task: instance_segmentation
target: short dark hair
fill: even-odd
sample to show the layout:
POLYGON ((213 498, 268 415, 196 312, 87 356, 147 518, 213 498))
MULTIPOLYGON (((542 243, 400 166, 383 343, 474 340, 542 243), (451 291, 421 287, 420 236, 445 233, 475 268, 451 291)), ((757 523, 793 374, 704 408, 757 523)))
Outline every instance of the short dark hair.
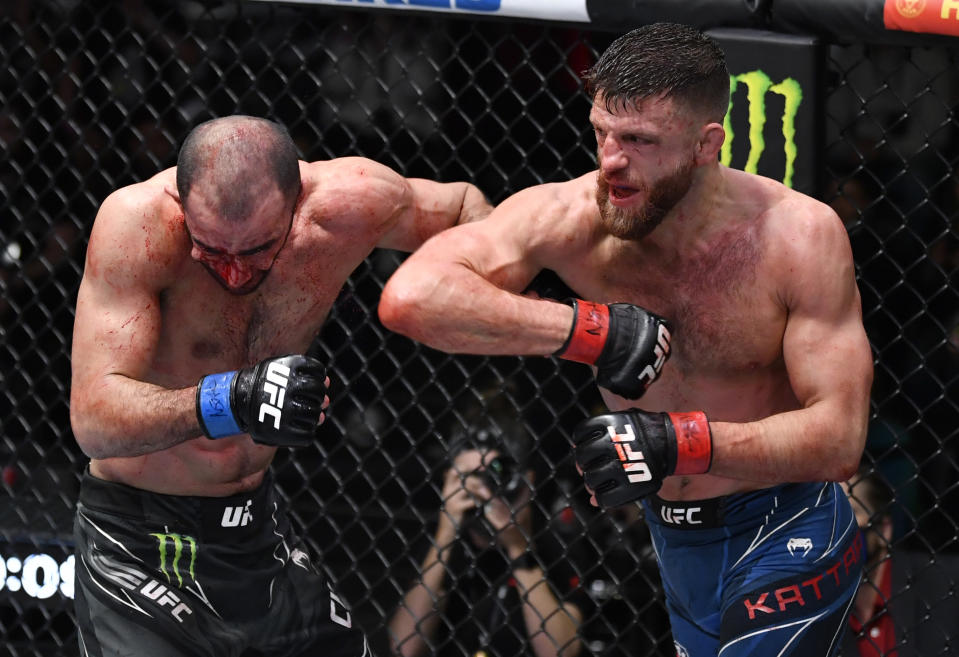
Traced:
POLYGON ((193 128, 184 141, 178 155, 176 181, 181 203, 186 204, 192 187, 200 180, 211 185, 220 215, 227 221, 239 222, 247 218, 267 184, 274 184, 292 206, 299 195, 301 182, 296 147, 286 128, 275 122, 256 117, 235 115, 206 121, 193 128))
POLYGON ((613 111, 645 99, 663 95, 679 101, 691 108, 703 111, 710 120, 721 123, 728 110, 730 87, 729 76, 724 53, 715 40, 697 29, 675 23, 655 23, 632 30, 616 39, 604 52, 594 66, 584 74, 586 89, 592 99, 601 93, 608 111, 613 111))

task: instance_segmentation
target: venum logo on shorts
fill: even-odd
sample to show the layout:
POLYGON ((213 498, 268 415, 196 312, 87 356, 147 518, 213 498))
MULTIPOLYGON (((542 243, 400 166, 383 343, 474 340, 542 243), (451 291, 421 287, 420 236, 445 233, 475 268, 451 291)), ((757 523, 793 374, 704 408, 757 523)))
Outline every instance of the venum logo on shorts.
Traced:
POLYGON ((625 425, 625 435, 618 433, 616 427, 607 425, 607 430, 625 470, 630 483, 637 483, 646 482, 652 480, 652 474, 648 465, 645 461, 643 451, 633 451, 629 443, 636 441, 632 425, 625 425))
POLYGON ((671 335, 668 329, 665 325, 660 324, 658 328, 657 343, 654 349, 655 361, 645 367, 638 377, 641 380, 645 380, 648 386, 657 378, 663 367, 670 353, 670 345, 671 335))
POLYGON ((263 385, 263 389, 269 396, 269 400, 261 403, 258 418, 259 423, 263 423, 266 416, 272 417, 274 429, 279 430, 282 412, 281 412, 291 370, 283 364, 274 361, 269 363, 266 376, 267 382, 263 385))
POLYGON ((221 521, 221 526, 227 528, 241 526, 245 526, 252 521, 251 500, 247 500, 246 506, 225 507, 221 521))
POLYGON ((674 640, 674 644, 676 652, 676 657, 690 657, 689 652, 678 642, 674 640))
POLYGON ((702 511, 702 507, 674 507, 663 505, 660 509, 660 515, 664 522, 679 525, 686 524, 691 525, 702 524, 702 520, 693 517, 702 511))
POLYGON ((748 594, 729 607, 724 614, 722 622, 725 627, 735 631, 733 635, 759 627, 780 623, 820 611, 847 595, 860 581, 863 553, 863 541, 861 533, 857 532, 855 539, 836 561, 820 572, 810 572, 770 584, 767 589, 748 594))
POLYGON ((800 557, 805 557, 813 548, 813 544, 811 538, 790 538, 787 543, 787 549, 792 556, 796 556, 798 551, 800 557))
POLYGON ((308 554, 298 548, 294 548, 291 552, 290 557, 292 562, 297 566, 308 571, 312 571, 312 566, 308 554))

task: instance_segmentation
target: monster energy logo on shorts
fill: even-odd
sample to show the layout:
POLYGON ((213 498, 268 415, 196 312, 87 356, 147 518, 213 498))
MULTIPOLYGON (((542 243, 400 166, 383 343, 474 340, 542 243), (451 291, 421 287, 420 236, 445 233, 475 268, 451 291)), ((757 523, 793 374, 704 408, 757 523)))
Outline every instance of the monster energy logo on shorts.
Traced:
POLYGON ((796 143, 796 119, 799 107, 803 99, 802 87, 795 79, 788 77, 775 84, 769 76, 760 69, 730 76, 730 98, 729 109, 724 121, 726 140, 721 149, 721 160, 723 164, 729 166, 732 159, 732 146, 734 135, 730 116, 733 110, 733 95, 740 83, 745 85, 748 105, 749 147, 748 157, 743 170, 752 173, 757 173, 758 164, 765 148, 764 130, 767 118, 766 99, 769 92, 783 96, 782 134, 784 142, 785 164, 782 181, 787 187, 792 187, 796 158, 798 154, 796 143))
POLYGON ((183 587, 183 569, 185 565, 189 578, 195 581, 195 566, 197 551, 197 542, 193 537, 174 533, 151 533, 150 535, 157 539, 161 572, 166 576, 168 583, 172 583, 171 572, 176 577, 179 587, 183 587), (189 553, 189 563, 184 565, 185 551, 189 553))

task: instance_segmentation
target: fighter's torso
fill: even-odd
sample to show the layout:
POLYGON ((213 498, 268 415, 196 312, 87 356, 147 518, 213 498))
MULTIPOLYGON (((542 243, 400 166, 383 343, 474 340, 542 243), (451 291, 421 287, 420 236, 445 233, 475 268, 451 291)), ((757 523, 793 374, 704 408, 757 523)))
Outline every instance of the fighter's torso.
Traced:
MULTIPOLYGON (((258 288, 247 295, 231 295, 208 270, 190 256, 189 238, 183 226, 182 209, 175 203, 164 203, 156 222, 166 227, 149 243, 149 252, 131 254, 131 262, 138 257, 167 258, 169 277, 158 286, 157 295, 162 321, 159 339, 145 381, 170 389, 192 387, 203 375, 246 367, 271 356, 304 352, 321 327, 346 278, 375 246, 377 234, 359 225, 350 230, 319 215, 326 206, 320 199, 307 199, 297 210, 289 236, 269 273, 258 288)), ((93 474, 145 489, 174 494, 226 495, 257 486, 274 455, 275 448, 257 444, 245 435, 212 440, 200 437, 161 451, 135 457, 93 461, 93 474)))
MULTIPOLYGON (((787 376, 782 347, 788 311, 777 287, 780 276, 775 270, 773 213, 754 212, 725 222, 723 227, 704 240, 667 255, 618 246, 615 240, 599 241, 578 261, 572 258, 559 266, 558 273, 583 298, 607 303, 624 302, 640 305, 666 318, 672 327, 671 355, 660 376, 640 400, 626 400, 602 389, 604 400, 611 411, 637 407, 651 411, 704 411, 712 422, 747 422, 800 407, 787 376)), ((696 477, 668 478, 659 494, 667 499, 699 499, 763 487, 763 483, 730 480, 703 474, 696 477)))

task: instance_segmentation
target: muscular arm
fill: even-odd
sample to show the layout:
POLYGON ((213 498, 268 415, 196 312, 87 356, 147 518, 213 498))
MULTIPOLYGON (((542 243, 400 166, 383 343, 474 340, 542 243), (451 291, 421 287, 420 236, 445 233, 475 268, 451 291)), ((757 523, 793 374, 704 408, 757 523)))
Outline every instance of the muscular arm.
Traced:
POLYGON ((154 220, 149 208, 140 206, 127 189, 107 198, 98 214, 88 247, 85 269, 78 296, 72 350, 71 420, 73 430, 80 447, 91 458, 134 456, 167 448, 200 435, 195 409, 195 388, 170 390, 143 381, 152 362, 159 338, 161 320, 158 278, 164 275, 142 249, 148 237, 140 222, 128 220, 137 212, 148 223, 154 220))
POLYGON ((492 207, 479 189, 468 182, 441 183, 429 180, 416 178, 403 179, 393 172, 388 170, 383 172, 384 180, 396 177, 386 184, 403 188, 396 194, 403 200, 397 207, 397 212, 390 220, 388 231, 379 241, 378 246, 409 252, 416 250, 429 238, 450 227, 482 220, 491 212, 492 207))
POLYGON ((783 340, 783 355, 791 386, 803 408, 743 424, 711 423, 714 441, 712 474, 734 478, 775 482, 827 480, 842 481, 851 476, 857 468, 865 442, 873 368, 871 350, 862 324, 860 298, 855 282, 851 249, 843 226, 830 211, 804 219, 794 219, 799 234, 787 236, 789 243, 781 256, 782 298, 788 313, 783 340))
POLYGON ((532 256, 536 241, 534 216, 542 223, 547 222, 557 205, 552 196, 556 186, 546 185, 525 190, 504 201, 484 221, 453 228, 433 237, 407 259, 389 280, 381 297, 378 314, 385 326, 435 348, 449 352, 497 355, 549 355, 561 347, 569 332, 572 321, 572 309, 564 304, 525 297, 519 294, 542 268, 532 256))

